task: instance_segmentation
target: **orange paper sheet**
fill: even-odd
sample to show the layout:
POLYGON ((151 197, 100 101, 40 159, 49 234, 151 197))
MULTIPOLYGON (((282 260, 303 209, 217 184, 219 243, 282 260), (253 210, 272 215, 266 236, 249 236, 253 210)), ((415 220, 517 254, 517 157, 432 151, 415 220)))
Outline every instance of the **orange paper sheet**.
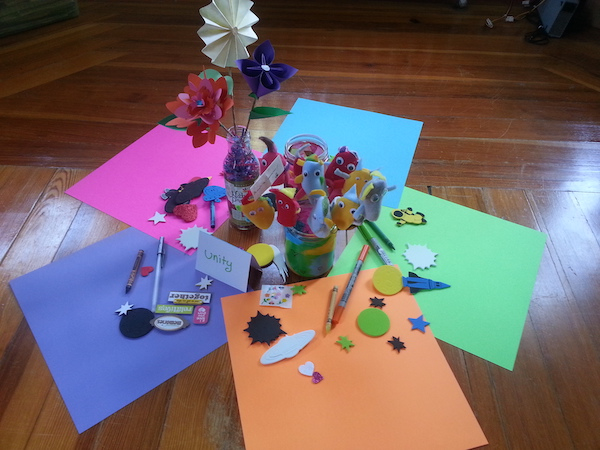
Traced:
POLYGON ((411 329, 412 325, 408 318, 420 317, 421 313, 414 297, 405 290, 393 296, 382 296, 375 291, 371 281, 374 269, 360 272, 341 323, 326 336, 324 329, 332 288, 337 284, 340 297, 350 276, 342 275, 299 283, 306 286, 306 295, 294 295, 293 308, 259 307, 260 291, 222 298, 225 320, 246 449, 319 449, 468 449, 488 443, 436 341, 428 326, 425 333, 411 329), (269 346, 263 343, 252 344, 247 332, 243 331, 258 311, 278 317, 283 330, 290 335, 309 329, 317 331, 315 338, 296 356, 270 365, 263 365, 258 361, 269 346), (381 337, 370 337, 362 333, 356 325, 356 316, 369 305, 372 296, 385 297, 384 310, 392 320, 390 330, 381 337), (324 379, 318 385, 298 371, 298 367, 310 360, 324 379), (356 345, 348 352, 336 343, 340 336, 347 336, 356 345), (397 353, 388 342, 394 336, 399 337, 407 348, 397 353))

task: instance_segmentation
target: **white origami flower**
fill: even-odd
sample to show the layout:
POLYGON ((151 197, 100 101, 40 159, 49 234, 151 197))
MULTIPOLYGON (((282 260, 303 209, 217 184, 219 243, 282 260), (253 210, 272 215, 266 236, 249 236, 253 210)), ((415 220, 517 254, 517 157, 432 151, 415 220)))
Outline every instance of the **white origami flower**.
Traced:
POLYGON ((213 0, 210 4, 200 9, 200 14, 206 22, 197 32, 206 45, 202 52, 211 58, 212 63, 220 67, 236 67, 236 59, 243 59, 249 56, 246 47, 259 39, 251 27, 259 21, 258 17, 249 10, 255 4, 249 0, 213 0))

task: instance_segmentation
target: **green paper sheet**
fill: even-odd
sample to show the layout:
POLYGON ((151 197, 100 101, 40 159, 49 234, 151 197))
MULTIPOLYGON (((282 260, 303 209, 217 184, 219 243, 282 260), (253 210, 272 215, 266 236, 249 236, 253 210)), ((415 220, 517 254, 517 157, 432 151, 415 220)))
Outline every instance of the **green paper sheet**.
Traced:
MULTIPOLYGON (((418 292, 414 295, 435 336, 439 339, 509 370, 513 369, 546 239, 546 234, 405 187, 399 208, 409 208, 424 213, 428 223, 424 225, 404 225, 398 228, 389 208, 383 209, 377 224, 394 243, 396 251, 386 250, 392 261, 398 265, 405 277, 411 271, 423 277, 450 284, 450 288, 418 292), (426 269, 415 269, 403 256, 408 244, 425 245, 436 254, 436 265, 426 269)), ((360 233, 356 232, 329 275, 334 275, 351 272, 361 248, 366 242, 360 233)), ((382 264, 375 252, 370 252, 362 268, 369 269, 382 264)))

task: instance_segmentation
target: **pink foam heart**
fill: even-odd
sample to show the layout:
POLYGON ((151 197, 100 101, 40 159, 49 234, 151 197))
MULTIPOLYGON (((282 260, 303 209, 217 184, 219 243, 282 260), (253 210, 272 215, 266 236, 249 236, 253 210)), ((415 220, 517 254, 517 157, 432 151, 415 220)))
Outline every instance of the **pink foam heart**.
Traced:
POLYGON ((154 271, 154 268, 151 266, 145 266, 141 268, 141 275, 144 277, 148 276, 148 275, 154 271))

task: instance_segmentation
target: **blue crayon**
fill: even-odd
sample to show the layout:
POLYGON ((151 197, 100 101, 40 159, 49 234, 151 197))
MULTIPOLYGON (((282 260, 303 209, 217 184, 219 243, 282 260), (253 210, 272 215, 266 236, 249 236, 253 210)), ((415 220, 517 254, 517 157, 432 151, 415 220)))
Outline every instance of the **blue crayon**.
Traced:
POLYGON ((428 290, 435 289, 441 289, 450 287, 450 285, 444 283, 421 277, 416 274, 410 271, 408 277, 402 277, 404 286, 409 287, 411 295, 424 289, 428 290))

